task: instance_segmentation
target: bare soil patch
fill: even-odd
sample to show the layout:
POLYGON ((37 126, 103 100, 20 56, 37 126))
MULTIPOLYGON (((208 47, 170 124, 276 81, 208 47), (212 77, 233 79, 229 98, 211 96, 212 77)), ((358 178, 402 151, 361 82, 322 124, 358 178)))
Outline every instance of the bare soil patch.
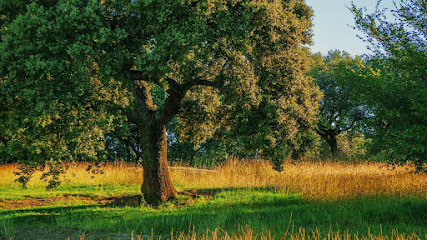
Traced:
MULTIPOLYGON (((55 206, 59 204, 61 206, 70 206, 79 203, 83 205, 91 205, 93 204, 108 207, 126 207, 124 206, 136 207, 140 206, 142 202, 142 195, 127 195, 107 197, 97 197, 81 195, 75 195, 63 194, 65 195, 44 198, 40 198, 28 197, 24 199, 14 200, 3 200, 0 204, 0 209, 21 209, 43 207, 55 206)), ((210 191, 194 189, 192 190, 179 192, 178 194, 187 196, 194 199, 196 198, 203 197, 208 198, 216 194, 216 191, 210 191)))
POLYGON ((89 205, 96 204, 102 206, 139 206, 141 202, 141 195, 129 196, 101 197, 83 196, 64 195, 66 196, 59 196, 43 198, 36 198, 28 197, 24 199, 14 200, 3 200, 0 204, 0 209, 18 209, 31 208, 53 206, 60 204, 62 206, 75 205, 77 202, 84 205, 89 205))

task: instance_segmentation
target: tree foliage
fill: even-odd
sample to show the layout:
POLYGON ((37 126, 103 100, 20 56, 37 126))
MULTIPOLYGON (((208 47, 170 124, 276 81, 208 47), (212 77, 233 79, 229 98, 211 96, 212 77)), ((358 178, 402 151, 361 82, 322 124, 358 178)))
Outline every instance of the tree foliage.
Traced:
POLYGON ((426 171, 427 153, 427 70, 425 62, 427 61, 427 3, 422 0, 403 0, 395 4, 396 9, 392 11, 393 20, 386 19, 387 11, 378 9, 373 13, 366 13, 366 10, 352 6, 357 28, 363 32, 375 53, 368 65, 363 67, 360 74, 364 80, 360 82, 358 87, 374 111, 371 123, 373 139, 373 151, 378 152, 384 152, 393 162, 404 163, 408 161, 414 163, 419 171, 426 171))
MULTIPOLYGON (((129 98, 126 91, 119 90, 121 83, 108 76, 102 76, 97 57, 104 55, 99 47, 104 42, 118 40, 124 36, 123 32, 104 29, 100 9, 95 2, 74 1, 70 3, 63 1, 53 6, 47 1, 29 3, 23 8, 27 10, 2 28, 2 36, 0 45, 1 93, 2 110, 5 119, 2 134, 6 140, 6 148, 9 156, 27 164, 23 168, 23 175, 19 180, 24 183, 35 166, 50 165, 50 171, 43 176, 52 177, 50 184, 56 186, 56 168, 54 163, 72 160, 76 158, 85 159, 93 159, 103 156, 105 133, 113 129, 113 123, 122 117, 111 113, 110 108, 121 108, 129 104, 129 98)), ((11 8, 8 13, 16 10, 11 8)))
POLYGON ((280 171, 283 160, 290 156, 297 157, 304 154, 315 142, 313 135, 312 126, 316 120, 320 91, 310 78, 305 75, 309 68, 308 50, 300 45, 310 43, 311 11, 306 5, 299 1, 284 1, 283 7, 269 3, 257 3, 260 7, 265 9, 266 13, 260 20, 262 24, 260 28, 253 32, 250 41, 251 50, 245 54, 245 58, 251 65, 246 71, 250 72, 257 81, 244 83, 251 91, 239 88, 228 94, 223 92, 209 92, 204 96, 200 96, 201 91, 191 95, 184 104, 184 109, 180 114, 179 122, 182 136, 197 143, 213 136, 223 140, 230 154, 240 156, 257 156, 272 160, 276 168, 280 171), (253 97, 247 94, 252 92, 257 94, 253 97), (193 107, 197 101, 199 108, 193 107), (197 115, 194 110, 201 110, 197 115), (225 95, 225 101, 220 100, 225 95), (221 114, 211 114, 217 111, 221 114), (231 101, 232 104, 223 104, 231 101), (189 109, 185 104, 189 104, 189 109), (210 126, 219 126, 214 128, 210 126))

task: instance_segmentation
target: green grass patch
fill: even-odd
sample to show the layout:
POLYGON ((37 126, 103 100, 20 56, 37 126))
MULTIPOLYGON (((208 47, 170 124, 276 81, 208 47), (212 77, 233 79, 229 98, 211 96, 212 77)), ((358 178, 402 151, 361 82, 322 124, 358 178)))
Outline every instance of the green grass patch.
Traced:
MULTIPOLYGON (((150 235, 152 231, 156 235, 168 236, 172 229, 176 232, 187 231, 194 228, 197 232, 204 233, 209 229, 220 228, 230 233, 248 225, 257 233, 265 233, 269 231, 274 235, 280 236, 287 231, 297 231, 301 226, 308 232, 318 229, 325 235, 331 230, 343 232, 347 231, 364 235, 382 233, 389 236, 395 228, 399 233, 416 234, 423 238, 427 233, 427 203, 426 199, 408 198, 378 197, 368 197, 330 202, 320 202, 303 200, 300 195, 287 194, 268 189, 214 189, 210 192, 217 192, 215 196, 209 197, 192 198, 186 195, 180 196, 174 201, 165 203, 156 209, 145 205, 134 205, 129 206, 116 204, 120 201, 107 204, 89 204, 76 202, 71 205, 57 203, 53 206, 9 210, 5 209, 0 210, 0 236, 13 237, 17 239, 26 239, 30 237, 31 230, 38 229, 31 234, 38 234, 44 238, 71 237, 78 237, 79 234, 86 233, 86 239, 113 236, 127 236, 118 234, 129 234, 133 232, 137 234, 150 235)), ((18 199, 27 195, 45 197, 51 194, 71 194, 93 196, 121 196, 125 198, 138 194, 132 186, 104 187, 103 192, 99 193, 96 187, 86 187, 70 186, 47 193, 44 191, 8 189, 16 194, 5 193, 18 199)))

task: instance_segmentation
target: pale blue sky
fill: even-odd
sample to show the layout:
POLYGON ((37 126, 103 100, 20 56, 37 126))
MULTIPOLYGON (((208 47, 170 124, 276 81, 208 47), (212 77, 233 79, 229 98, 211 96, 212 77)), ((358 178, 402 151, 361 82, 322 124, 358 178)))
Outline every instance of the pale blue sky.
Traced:
MULTIPOLYGON (((356 36, 361 33, 356 30, 353 30, 352 26, 354 26, 354 19, 353 15, 347 7, 351 6, 351 0, 306 0, 306 3, 313 8, 315 15, 313 19, 314 26, 313 30, 314 32, 313 45, 311 48, 313 52, 320 52, 325 55, 330 50, 335 49, 344 50, 353 55, 359 55, 365 53, 369 53, 364 42, 356 36)), ((371 13, 375 8, 377 0, 352 0, 359 7, 365 6, 371 13)), ((382 0, 380 7, 383 8, 393 8, 393 0, 382 0)))

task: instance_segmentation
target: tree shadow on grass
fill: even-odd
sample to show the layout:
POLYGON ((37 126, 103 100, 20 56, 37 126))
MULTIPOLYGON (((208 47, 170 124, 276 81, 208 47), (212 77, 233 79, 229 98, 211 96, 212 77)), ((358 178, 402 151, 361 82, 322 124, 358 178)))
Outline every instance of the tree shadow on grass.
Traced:
MULTIPOLYGON (((141 207, 141 195, 126 195, 104 198, 97 204, 81 206, 46 207, 41 208, 6 210, 0 211, 0 218, 13 220, 17 227, 17 231, 24 231, 42 226, 44 232, 49 232, 50 228, 59 229, 55 235, 59 236, 61 232, 71 231, 82 232, 89 225, 93 224, 96 231, 111 233, 129 232, 129 228, 138 233, 149 234, 152 228, 156 234, 169 234, 171 229, 185 231, 190 226, 194 226, 202 232, 213 227, 220 227, 228 231, 233 231, 246 224, 259 231, 270 230, 277 233, 289 224, 290 216, 297 226, 302 226, 312 229, 318 228, 325 230, 337 225, 337 229, 350 229, 355 231, 366 229, 370 226, 382 226, 388 230, 398 227, 403 223, 409 223, 409 227, 425 223, 425 201, 398 200, 389 198, 371 198, 322 203, 304 200, 299 195, 288 195, 271 189, 261 188, 230 188, 228 189, 204 189, 183 191, 178 194, 178 198, 185 199, 193 199, 193 202, 181 204, 177 201, 165 204, 154 211, 141 207)), ((99 232, 91 232, 91 234, 98 236, 99 232)))
POLYGON ((106 203, 101 207, 137 207, 141 206, 142 202, 142 196, 140 195, 123 195, 121 196, 109 197, 105 199, 106 201, 106 203))
POLYGON ((90 205, 70 206, 64 206, 56 207, 52 206, 46 207, 28 208, 24 209, 12 209, 4 210, 0 211, 0 217, 9 215, 13 214, 20 215, 27 213, 33 213, 37 214, 41 216, 46 216, 49 214, 61 213, 77 211, 78 210, 84 210, 97 207, 100 205, 92 204, 90 205))
MULTIPOLYGON (((105 198, 105 204, 102 204, 101 207, 115 207, 113 208, 120 207, 140 207, 143 202, 143 195, 123 195, 121 196, 117 196, 109 197, 105 198)), ((192 198, 190 199, 195 199, 203 197, 206 198, 210 198, 222 190, 216 189, 191 189, 193 190, 181 191, 177 192, 177 198, 173 202, 179 205, 184 205, 192 201, 182 201, 182 197, 187 199, 192 198)))
POLYGON ((220 193, 234 191, 239 191, 243 190, 252 191, 273 192, 274 193, 278 192, 276 188, 272 187, 228 187, 226 188, 210 188, 196 189, 186 190, 178 192, 178 195, 187 195, 195 197, 193 198, 203 197, 208 198, 213 197, 216 195, 220 193))

